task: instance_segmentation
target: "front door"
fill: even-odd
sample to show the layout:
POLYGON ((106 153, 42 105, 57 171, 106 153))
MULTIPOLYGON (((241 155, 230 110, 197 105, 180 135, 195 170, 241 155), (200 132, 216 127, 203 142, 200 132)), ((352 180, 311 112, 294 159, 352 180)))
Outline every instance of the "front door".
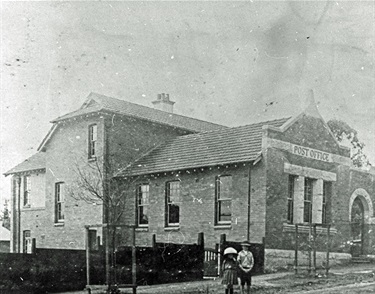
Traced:
POLYGON ((363 254, 364 234, 364 208, 362 202, 358 196, 354 201, 353 204, 351 212, 351 225, 352 243, 353 241, 352 250, 352 255, 353 257, 357 257, 363 254))

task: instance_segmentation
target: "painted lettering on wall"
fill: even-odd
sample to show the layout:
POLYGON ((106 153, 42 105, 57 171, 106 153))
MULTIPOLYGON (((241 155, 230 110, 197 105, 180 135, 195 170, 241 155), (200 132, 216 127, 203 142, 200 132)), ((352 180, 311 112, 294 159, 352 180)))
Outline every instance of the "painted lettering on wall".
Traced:
POLYGON ((309 158, 327 162, 332 162, 332 155, 329 153, 310 148, 302 146, 292 144, 292 152, 297 155, 302 156, 309 158))

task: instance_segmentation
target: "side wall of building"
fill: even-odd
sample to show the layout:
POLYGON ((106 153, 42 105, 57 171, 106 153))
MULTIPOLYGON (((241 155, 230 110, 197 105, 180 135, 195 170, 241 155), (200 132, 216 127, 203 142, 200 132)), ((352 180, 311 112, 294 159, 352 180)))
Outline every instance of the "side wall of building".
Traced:
MULTIPOLYGON (((136 228, 136 240, 138 245, 151 245, 152 235, 156 234, 157 241, 176 243, 196 243, 199 231, 205 233, 205 247, 214 248, 215 244, 219 243, 221 234, 226 234, 227 240, 240 241, 247 239, 249 222, 248 216, 249 168, 252 164, 237 164, 229 167, 215 167, 184 171, 177 173, 165 173, 139 178, 127 179, 132 182, 126 195, 126 222, 134 225, 135 215, 135 202, 134 204, 136 186, 141 183, 147 183, 150 185, 149 223, 148 228, 136 228), (228 226, 215 224, 215 178, 220 175, 231 175, 233 185, 231 207, 231 222, 228 226), (177 179, 180 183, 181 194, 180 215, 180 224, 178 228, 166 227, 165 223, 166 197, 165 189, 166 183, 177 179)), ((252 242, 262 242, 264 236, 265 226, 264 221, 265 207, 261 206, 262 202, 257 200, 263 197, 264 192, 258 183, 262 183, 261 174, 258 166, 251 174, 252 198, 250 232, 252 242)), ((126 231, 125 237, 131 235, 126 231)), ((125 241, 130 242, 129 238, 125 241)))
POLYGON ((138 119, 126 117, 125 116, 107 115, 106 120, 107 151, 108 160, 111 165, 110 170, 115 173, 129 164, 140 158, 143 155, 157 146, 177 136, 184 135, 188 133, 177 128, 174 128, 138 119))
MULTIPOLYGON (((308 223, 304 223, 304 193, 305 185, 302 181, 309 177, 313 182, 312 209, 312 223, 322 223, 323 199, 323 184, 330 186, 330 191, 326 196, 326 224, 331 224, 330 235, 330 251, 349 253, 351 247, 346 245, 352 240, 349 212, 351 195, 358 189, 364 189, 369 195, 369 202, 373 203, 375 198, 374 189, 374 176, 368 173, 354 170, 350 167, 351 162, 347 150, 338 146, 326 128, 321 119, 316 117, 304 116, 283 132, 267 128, 264 135, 267 148, 265 157, 267 162, 267 203, 266 226, 266 247, 270 249, 287 250, 295 250, 295 224, 299 222, 300 250, 305 252, 310 229, 308 223), (290 192, 289 179, 290 174, 295 178, 293 208, 294 222, 288 221, 288 197, 290 192), (293 152, 296 145, 306 147, 311 156, 307 156, 303 153, 293 152), (322 152, 323 157, 315 157, 316 151, 322 152), (296 201, 296 194, 303 198, 296 201)), ((317 249, 324 252, 327 247, 327 229, 317 225, 317 249)), ((373 252, 374 236, 370 230, 366 237, 365 252, 369 253, 373 252)), ((367 221, 370 227, 373 222, 373 212, 367 221)))
MULTIPOLYGON (((45 248, 58 248, 81 249, 85 249, 84 225, 102 224, 102 216, 103 206, 100 201, 85 201, 79 195, 77 187, 80 177, 78 173, 79 170, 86 174, 88 178, 96 178, 98 168, 102 169, 102 164, 104 124, 103 119, 96 116, 89 116, 91 117, 73 119, 69 121, 60 123, 46 146, 46 168, 44 189, 45 197, 45 203, 44 207, 24 209, 21 215, 21 238, 24 231, 30 231, 31 238, 36 238, 36 247, 45 248), (97 138, 97 160, 89 160, 88 155, 88 150, 89 126, 93 124, 97 124, 98 131, 97 138), (61 194, 63 198, 63 209, 64 219, 59 221, 56 218, 56 183, 62 183, 61 188, 61 194)), ((98 235, 102 233, 98 228, 98 235)))

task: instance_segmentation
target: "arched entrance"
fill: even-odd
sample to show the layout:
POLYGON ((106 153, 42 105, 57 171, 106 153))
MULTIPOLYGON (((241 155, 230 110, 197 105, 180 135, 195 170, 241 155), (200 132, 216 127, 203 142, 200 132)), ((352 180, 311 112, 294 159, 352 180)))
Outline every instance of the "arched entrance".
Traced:
POLYGON ((350 224, 351 230, 351 236, 353 244, 352 251, 352 255, 354 256, 358 256, 363 255, 364 233, 365 235, 364 228, 364 208, 361 199, 357 196, 352 205, 351 216, 351 220, 350 224))
POLYGON ((359 256, 367 253, 368 233, 368 226, 373 215, 373 208, 371 199, 369 195, 365 190, 360 188, 355 190, 351 196, 349 206, 349 217, 350 221, 351 237, 353 242, 352 253, 353 256, 359 256))

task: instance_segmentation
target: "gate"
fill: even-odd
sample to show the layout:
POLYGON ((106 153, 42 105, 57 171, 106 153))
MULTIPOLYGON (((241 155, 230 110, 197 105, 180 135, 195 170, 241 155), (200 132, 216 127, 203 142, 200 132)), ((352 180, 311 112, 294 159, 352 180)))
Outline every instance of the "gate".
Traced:
MULTIPOLYGON (((263 274, 264 272, 264 262, 265 250, 264 241, 263 239, 263 243, 251 243, 250 241, 250 245, 249 249, 252 253, 254 258, 254 265, 251 271, 253 275, 254 274, 263 274)), ((223 256, 223 253, 226 247, 233 247, 238 252, 242 250, 241 242, 228 241, 226 240, 226 236, 227 235, 223 234, 220 237, 220 255, 223 256)), ((221 261, 219 261, 220 265, 221 261)))
POLYGON ((205 248, 204 251, 204 277, 217 277, 219 274, 219 269, 218 264, 219 260, 218 259, 218 244, 216 244, 215 248, 205 248))

